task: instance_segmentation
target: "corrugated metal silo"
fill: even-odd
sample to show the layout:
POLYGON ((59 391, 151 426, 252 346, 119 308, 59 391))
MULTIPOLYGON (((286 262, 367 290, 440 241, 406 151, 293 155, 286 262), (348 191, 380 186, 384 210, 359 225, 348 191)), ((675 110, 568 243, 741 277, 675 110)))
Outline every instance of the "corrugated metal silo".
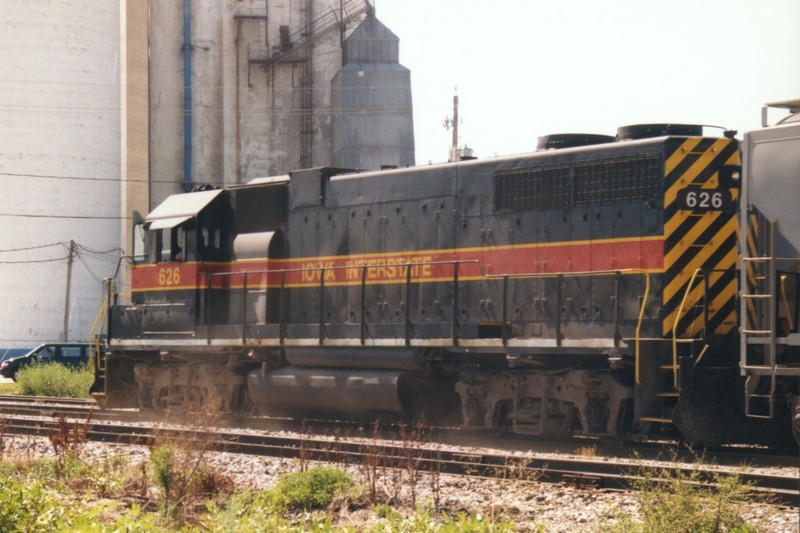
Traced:
POLYGON ((410 71, 399 63, 399 38, 375 17, 374 9, 370 9, 369 14, 347 39, 343 47, 343 65, 332 81, 332 128, 333 166, 345 168, 374 169, 384 166, 413 166, 415 162, 410 71))

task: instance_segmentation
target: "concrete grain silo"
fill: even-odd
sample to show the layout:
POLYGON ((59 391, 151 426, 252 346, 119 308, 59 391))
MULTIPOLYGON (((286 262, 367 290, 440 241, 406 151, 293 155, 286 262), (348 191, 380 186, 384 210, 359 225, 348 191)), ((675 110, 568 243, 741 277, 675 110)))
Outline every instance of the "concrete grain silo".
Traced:
POLYGON ((394 40, 395 58, 388 58, 389 67, 369 58, 367 82, 395 84, 395 79, 384 75, 388 70, 405 78, 404 90, 377 91, 380 100, 359 108, 361 100, 347 99, 349 117, 357 115, 361 129, 386 132, 399 125, 396 114, 382 106, 398 106, 395 96, 402 92, 402 132, 393 132, 403 143, 375 144, 375 138, 362 137, 360 141, 373 141, 365 150, 364 163, 405 164, 413 160, 413 130, 404 127, 411 124, 409 72, 396 63, 397 38, 376 21, 369 3, 364 0, 242 0, 223 2, 216 0, 191 0, 159 2, 149 1, 150 150, 151 208, 172 194, 206 183, 221 185, 246 182, 256 177, 281 174, 301 168, 335 165, 333 123, 341 117, 341 105, 334 103, 332 82, 342 68, 342 52, 349 35, 361 27, 362 39, 369 39, 368 30, 381 30, 381 39, 394 40))
POLYGON ((71 341, 85 340, 102 302, 101 278, 114 274, 119 256, 120 224, 120 2, 116 0, 3 0, 0 12, 0 177, 3 183, 0 211, 5 230, 0 233, 0 292, 4 297, 0 312, 0 348, 23 347, 65 338, 71 341))

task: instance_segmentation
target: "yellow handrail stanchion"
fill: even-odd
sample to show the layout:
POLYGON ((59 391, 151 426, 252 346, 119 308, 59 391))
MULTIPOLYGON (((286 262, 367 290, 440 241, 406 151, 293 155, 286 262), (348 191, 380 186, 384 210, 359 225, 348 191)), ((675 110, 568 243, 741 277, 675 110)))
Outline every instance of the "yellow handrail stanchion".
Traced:
POLYGON ((676 390, 678 390, 678 367, 677 346, 678 342, 677 337, 677 332, 679 323, 684 313, 684 309, 685 305, 688 300, 695 281, 702 269, 698 268, 694 272, 688 284, 684 295, 676 315, 672 330, 673 366, 673 385, 676 390))

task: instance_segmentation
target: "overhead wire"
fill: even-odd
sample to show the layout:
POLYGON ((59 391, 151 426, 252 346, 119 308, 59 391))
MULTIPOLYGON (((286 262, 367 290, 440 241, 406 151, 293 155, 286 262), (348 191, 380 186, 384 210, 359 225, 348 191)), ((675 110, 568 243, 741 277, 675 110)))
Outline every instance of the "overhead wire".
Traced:
POLYGON ((129 216, 110 216, 88 215, 54 215, 38 214, 16 213, 0 213, 0 217, 36 218, 59 219, 97 220, 132 220, 133 217, 129 216))
MULTIPOLYGON (((60 246, 64 251, 64 255, 60 257, 41 259, 0 260, 0 264, 31 264, 40 263, 63 262, 68 260, 69 256, 69 243, 63 242, 58 242, 45 245, 34 246, 0 250, 0 253, 13 253, 36 250, 60 246)), ((73 251, 77 257, 83 261, 84 257, 109 264, 117 265, 120 257, 124 254, 122 249, 118 247, 103 251, 95 250, 77 243, 74 243, 73 251)), ((90 270, 88 266, 86 270, 90 270)))
POLYGON ((50 243, 50 244, 34 246, 18 248, 6 249, 0 249, 0 253, 14 252, 27 251, 38 249, 40 249, 57 246, 61 246, 65 243, 61 242, 54 243, 50 243))
MULTIPOLYGON (((136 179, 104 178, 73 176, 62 176, 46 174, 20 173, 8 172, 0 172, 0 176, 31 178, 56 179, 61 180, 90 181, 94 182, 137 183, 166 184, 174 184, 179 183, 174 180, 136 179)), ((212 184, 223 184, 223 182, 206 182, 212 184)))
POLYGON ((0 260, 0 264, 29 264, 42 263, 61 262, 66 260, 66 257, 62 257, 58 258, 47 259, 37 260, 28 260, 6 261, 0 260))

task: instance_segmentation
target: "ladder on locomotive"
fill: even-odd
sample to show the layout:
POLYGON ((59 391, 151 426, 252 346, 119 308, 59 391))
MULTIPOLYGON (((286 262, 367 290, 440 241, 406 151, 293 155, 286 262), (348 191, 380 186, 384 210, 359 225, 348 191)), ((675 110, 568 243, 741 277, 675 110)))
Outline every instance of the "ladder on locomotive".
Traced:
POLYGON ((778 300, 776 244, 776 222, 768 221, 765 226, 765 254, 749 255, 754 252, 747 246, 743 246, 742 255, 743 270, 741 288, 740 370, 745 379, 745 412, 747 417, 771 419, 775 413, 777 376, 794 374, 799 370, 778 364, 778 300), (764 377, 769 378, 768 384, 763 381, 764 377))

